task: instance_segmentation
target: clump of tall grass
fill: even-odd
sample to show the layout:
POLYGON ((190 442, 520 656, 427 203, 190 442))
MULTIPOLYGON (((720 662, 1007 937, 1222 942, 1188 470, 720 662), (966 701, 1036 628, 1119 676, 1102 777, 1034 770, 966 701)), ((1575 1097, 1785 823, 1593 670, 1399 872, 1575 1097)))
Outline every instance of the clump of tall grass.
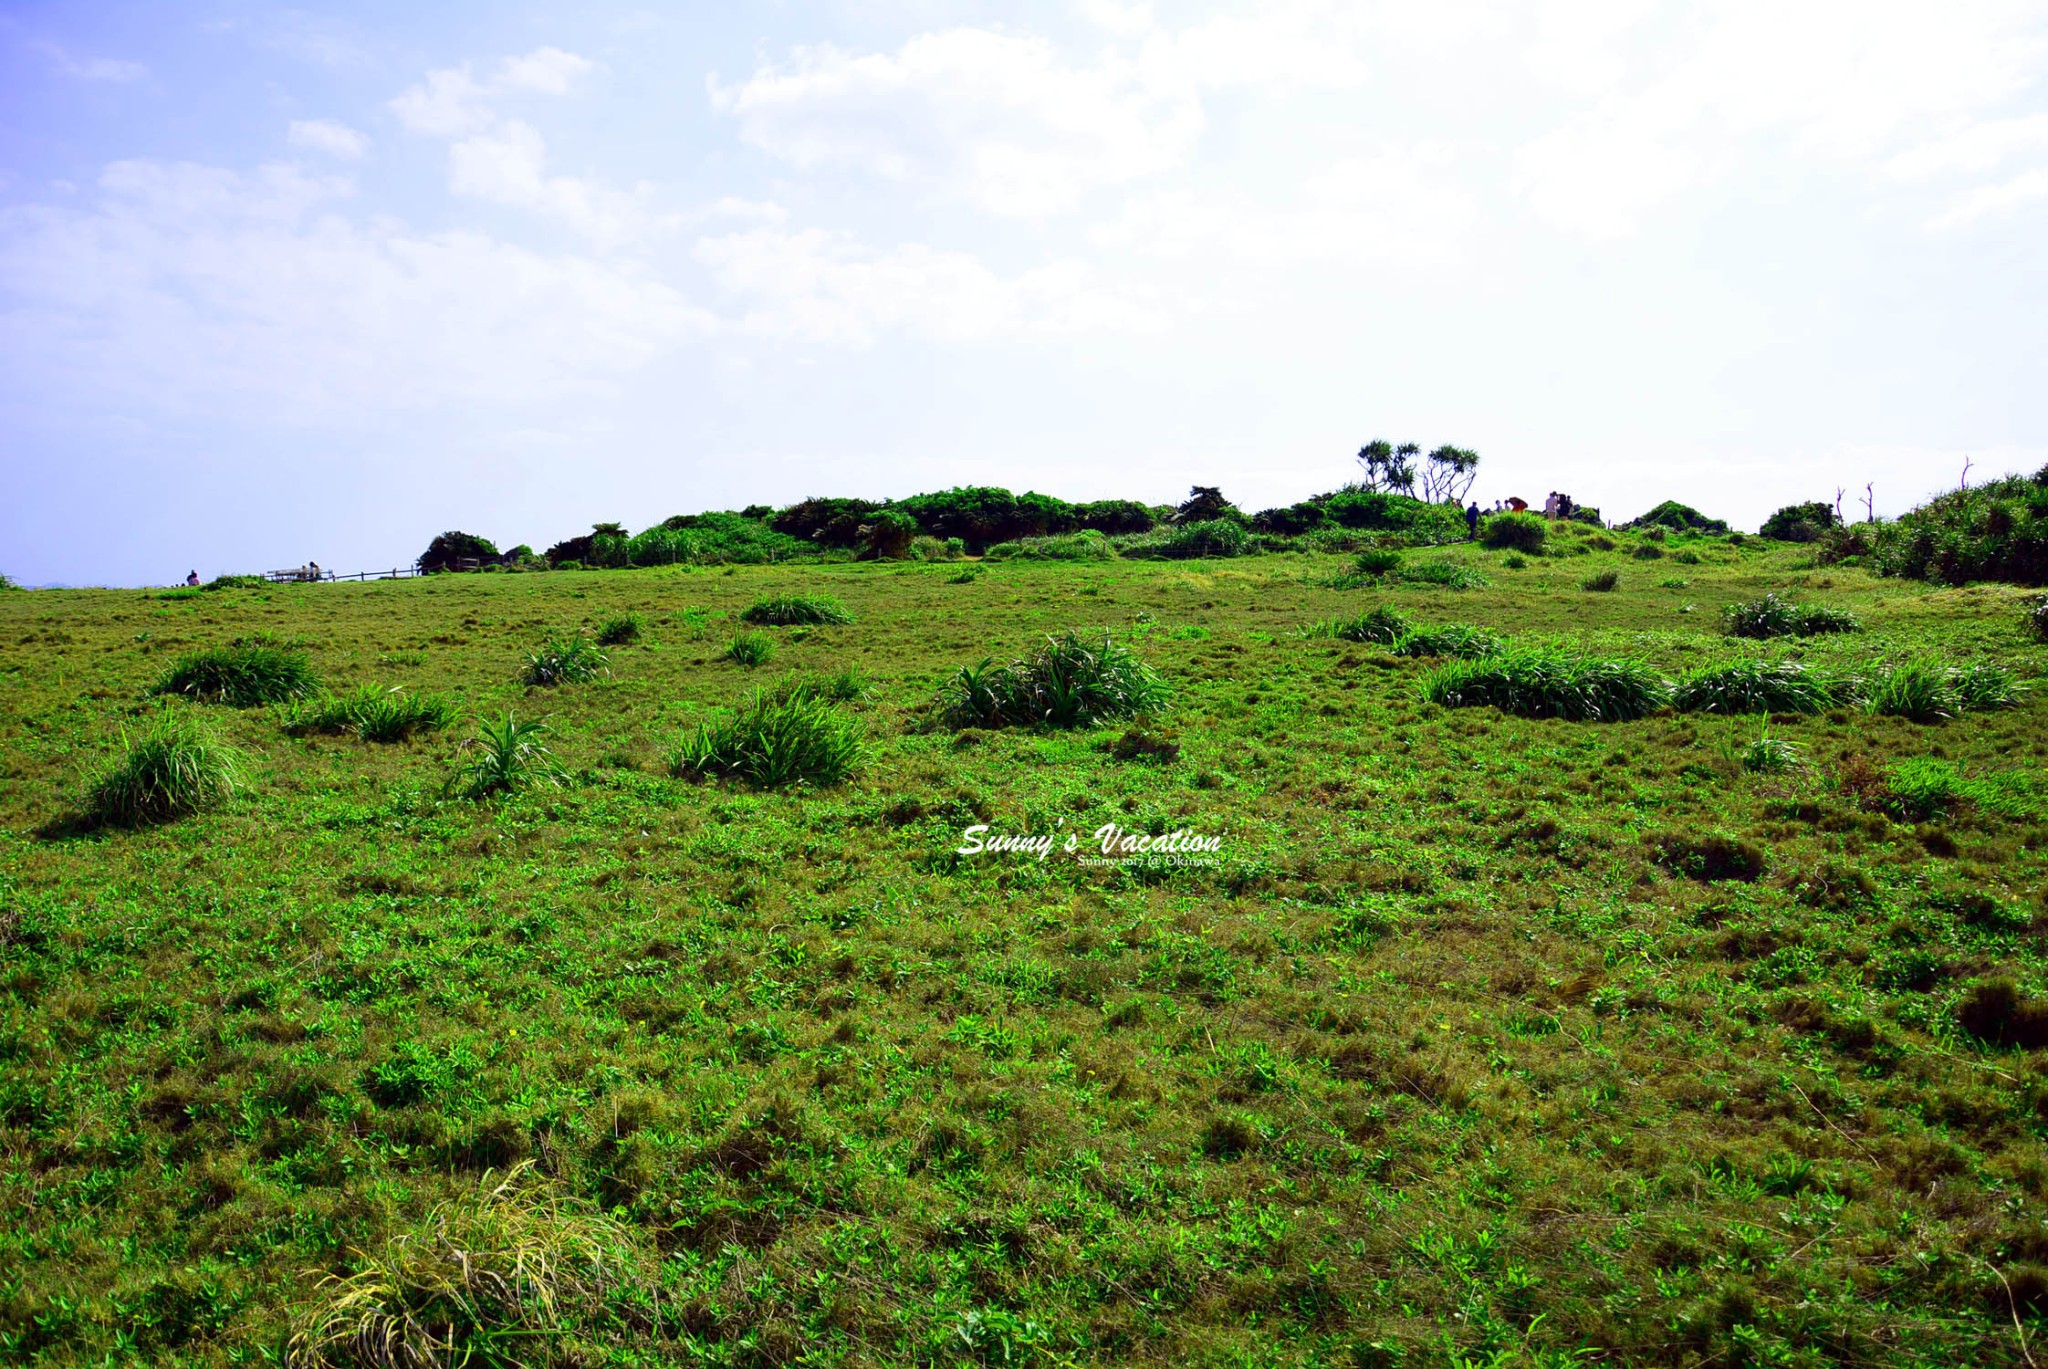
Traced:
POLYGON ((1085 529, 1074 533, 1022 539, 998 543, 987 548, 984 554, 985 559, 994 561, 1011 560, 1105 561, 1118 558, 1116 546, 1100 531, 1085 529))
POLYGON ((197 701, 243 707, 285 702, 309 696, 318 689, 318 681, 304 652, 264 644, 238 644, 191 652, 179 657, 150 690, 153 695, 182 695, 197 701))
POLYGON ((1736 714, 1761 712, 1815 714, 1839 701, 1835 688, 1806 666, 1791 661, 1746 660, 1725 665, 1704 667, 1684 675, 1675 685, 1673 703, 1681 711, 1736 714))
POLYGON ((853 616, 835 599, 829 597, 780 594, 759 599, 740 614, 743 621, 759 625, 776 626, 817 625, 846 625, 854 622, 853 616))
POLYGON ((1911 661, 1882 670, 1860 682, 1863 706, 1873 714, 1896 716, 1923 723, 1939 723, 1967 711, 1989 711, 2015 705, 2019 700, 2019 687, 2005 668, 1983 662, 1963 667, 1946 666, 1936 661, 1911 661))
POLYGON ((1732 636, 1759 639, 1793 636, 1801 637, 1859 631, 1862 625, 1855 615, 1844 610, 1798 604, 1772 592, 1759 599, 1729 604, 1723 610, 1727 633, 1732 636))
POLYGON ((1609 568, 1590 575, 1581 580, 1580 586, 1583 591, 1600 593, 1613 592, 1618 588, 1621 578, 1618 570, 1609 568))
POLYGON ((1241 523, 1225 518, 1181 524, 1147 533, 1125 535, 1114 540, 1120 555, 1136 559, 1188 559, 1243 556, 1253 550, 1251 535, 1241 523))
POLYGON ((1410 657, 1438 657, 1476 659, 1496 654, 1506 646, 1506 640, 1498 635, 1463 624, 1452 624, 1439 627, 1418 629, 1399 637, 1393 644, 1393 654, 1410 657))
POLYGON ((815 674, 803 675, 792 673, 777 683, 769 696, 777 703, 801 701, 852 702, 865 698, 868 681, 858 665, 852 665, 830 675, 815 674))
POLYGON ((761 788, 779 788, 800 783, 819 787, 837 784, 854 772, 864 758, 865 748, 859 724, 821 697, 792 690, 788 697, 758 691, 748 706, 714 717, 685 738, 669 758, 670 773, 687 778, 733 777, 761 788))
POLYGON ((137 738, 122 734, 123 757, 88 789, 85 815, 95 824, 129 827, 168 821, 227 803, 240 786, 241 753, 221 741, 197 719, 169 709, 157 715, 137 738))
POLYGON ((1492 583, 1486 576, 1474 568, 1449 559, 1439 559, 1401 568, 1395 577, 1404 583, 1423 584, 1458 591, 1488 587, 1492 583))
POLYGON ((760 632, 744 631, 737 634, 729 641, 723 654, 725 658, 743 667, 751 669, 766 663, 773 656, 775 647, 773 639, 760 632))
POLYGON ((639 1318, 623 1309, 654 1304, 658 1286, 649 1273, 650 1261, 630 1229, 567 1197, 524 1162, 501 1178, 487 1173, 474 1197, 437 1208, 418 1227, 393 1239, 376 1255, 359 1257, 352 1275, 323 1277, 294 1321, 284 1357, 291 1366, 412 1369, 469 1364, 557 1364, 577 1361, 570 1338, 609 1324, 614 1336, 639 1318))
POLYGON ((457 768, 452 784, 466 798, 479 799, 532 786, 558 787, 564 782, 564 772, 540 739, 548 729, 539 721, 520 722, 508 711, 499 721, 481 720, 477 735, 462 745, 471 758, 457 768))
POLYGON ((1739 765, 1746 774, 1781 774, 1797 768, 1802 762, 1801 755, 1802 748, 1786 739, 1774 736, 1766 731, 1745 746, 1739 754, 1739 765))
POLYGON ((366 684, 345 695, 328 695, 291 706, 282 719, 285 731, 294 735, 317 733, 337 735, 353 734, 368 742, 393 742, 405 740, 418 733, 445 729, 455 721, 459 712, 448 697, 434 693, 408 695, 400 688, 383 689, 366 684))
POLYGON ((2020 686, 2014 681, 2011 672, 2002 667, 1988 663, 1975 663, 1952 670, 1953 686, 1962 708, 1973 711, 1989 711, 2015 706, 2020 700, 2020 686))
POLYGON ((1098 644, 1071 631, 1050 637, 1033 656, 998 665, 986 658, 975 666, 964 667, 945 685, 940 703, 944 722, 953 727, 1047 726, 1061 728, 1093 725, 1152 713, 1164 707, 1170 692, 1154 671, 1105 633, 1098 644))
POLYGON ((1412 622, 1406 614, 1395 608, 1381 606, 1355 618, 1335 620, 1319 620, 1302 631, 1304 636, 1314 638, 1333 638, 1341 640, 1390 646, 1413 631, 1412 622))
POLYGON ((629 612, 609 619, 597 626, 594 636, 597 644, 604 647, 627 645, 639 640, 643 636, 646 624, 643 616, 636 612, 629 612))
POLYGON ((566 683, 583 683, 609 674, 607 654, 593 641, 580 631, 564 637, 549 638, 540 649, 525 656, 522 678, 526 684, 536 686, 554 686, 566 683))
POLYGON ((1477 660, 1455 660, 1431 670, 1420 681, 1424 699, 1448 707, 1489 706, 1520 716, 1586 721, 1623 721, 1643 717, 1670 704, 1670 685, 1645 662, 1634 659, 1585 656, 1550 648, 1519 647, 1477 660))

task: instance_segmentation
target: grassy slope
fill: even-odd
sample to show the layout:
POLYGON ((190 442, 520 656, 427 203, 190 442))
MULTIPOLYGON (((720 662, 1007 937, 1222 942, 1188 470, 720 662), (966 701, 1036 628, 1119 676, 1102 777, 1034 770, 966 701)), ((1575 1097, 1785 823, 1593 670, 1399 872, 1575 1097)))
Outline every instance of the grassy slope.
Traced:
POLYGON ((1934 728, 1843 713, 1774 725, 1816 763, 1795 777, 1744 778, 1726 758, 1760 723, 1674 716, 1600 727, 1421 705, 1414 660, 1291 634, 1305 622, 1395 601, 1415 616, 1647 655, 1671 673, 1738 650, 1715 634, 1720 603, 1778 588, 1858 610, 1870 632, 1806 644, 1809 660, 1852 663, 1928 649, 2042 671, 2005 589, 1940 590, 1799 566, 1803 551, 1704 547, 1704 566, 1594 554, 1500 569, 1488 591, 1318 589, 1340 561, 1288 556, 1196 564, 1005 565, 958 585, 955 567, 848 566, 506 576, 203 594, 40 592, 0 598, 0 1335, 36 1364, 144 1357, 226 1363, 276 1338, 310 1283, 502 1165, 533 1155, 569 1191, 619 1209, 656 1249, 693 1359, 899 1362, 1044 1343, 1062 1361, 1313 1363, 1405 1346, 1410 1364, 1605 1346, 1632 1363, 2019 1362, 2002 1273, 2045 1295, 2048 1066, 1957 1037, 1951 1004, 1993 967, 2048 988, 2040 942, 1968 910, 1971 889, 2037 914, 2048 822, 1963 813, 1919 831, 1857 808, 1832 782, 1846 759, 1939 755, 1979 772, 2039 766, 2048 699, 1934 728), (138 834, 33 836, 66 812, 171 654, 260 631, 303 639, 328 681, 449 689, 470 709, 545 714, 574 786, 481 807, 439 797, 460 732, 397 747, 284 736, 266 711, 208 713, 253 754, 254 793, 229 811, 138 834), (1177 763, 1113 760, 1097 735, 947 734, 917 727, 946 671, 1062 627, 1132 626, 1176 691, 1177 763), (689 722, 789 667, 866 669, 875 759, 859 782, 826 794, 765 796, 667 780, 659 758, 689 722), (1143 875, 948 853, 964 824, 1084 832, 1105 823, 1224 832, 1220 867, 1143 875), (513 683, 521 653, 545 636, 634 609, 651 625, 600 684, 530 692, 513 683), (858 625, 777 633, 778 659, 752 674, 717 658, 748 602, 783 589, 836 594, 858 625), (1676 879, 1651 862, 1645 836, 1720 828, 1766 845, 1770 870, 1754 885, 1676 879), (1606 563, 1623 568, 1619 593, 1584 594, 1577 581, 1606 563))

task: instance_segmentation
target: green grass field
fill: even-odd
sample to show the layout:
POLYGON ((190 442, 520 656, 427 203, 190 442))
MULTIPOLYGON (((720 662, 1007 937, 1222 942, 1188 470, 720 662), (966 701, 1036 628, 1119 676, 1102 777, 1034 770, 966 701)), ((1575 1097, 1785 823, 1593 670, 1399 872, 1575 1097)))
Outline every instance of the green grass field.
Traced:
POLYGON ((680 568, 187 592, 37 591, 0 597, 0 1361, 40 1365, 278 1363, 406 1362, 392 1344, 468 1346, 478 1364, 2023 1365, 2048 1329, 2048 1008, 2048 779, 2048 649, 2023 635, 2021 591, 1880 580, 1791 547, 1678 539, 1526 560, 1468 548, 1406 556, 1478 567, 1488 586, 1342 580, 1349 558, 1280 554, 1221 561, 680 568), (1413 621, 1647 661, 1665 678, 1740 659, 1797 659, 1835 679, 1913 660, 2004 666, 2023 684, 2019 703, 1922 723, 1840 702, 1817 713, 1570 722, 1423 702, 1434 659, 1304 630, 1386 605, 1413 621), (1171 706, 1139 728, 950 730, 934 701, 958 667, 1023 655, 1062 630, 1111 631, 1171 688, 1171 706), (671 777, 669 756, 702 723, 787 678, 846 669, 865 757, 842 785, 773 790, 671 777), (442 694, 463 716, 388 744, 286 723, 289 709, 144 697, 180 654, 241 639, 303 650, 326 688, 442 694), (159 709, 198 715, 244 754, 235 798, 177 821, 121 828, 88 821, 87 791, 159 709), (560 779, 471 801, 450 786, 479 724, 506 713, 537 722, 560 779), (1857 614, 1862 631, 1754 643, 1722 635, 1722 605, 1772 592, 1857 614), (635 613, 643 626, 586 683, 521 684, 529 654, 635 613), (1210 864, 1083 862, 1103 826, 1220 836, 1210 864), (746 628, 748 606, 779 593, 829 596, 852 623, 746 628), (974 825, 1057 838, 1049 855, 955 852, 974 825), (749 669, 727 655, 742 628, 773 638, 772 659, 749 669))

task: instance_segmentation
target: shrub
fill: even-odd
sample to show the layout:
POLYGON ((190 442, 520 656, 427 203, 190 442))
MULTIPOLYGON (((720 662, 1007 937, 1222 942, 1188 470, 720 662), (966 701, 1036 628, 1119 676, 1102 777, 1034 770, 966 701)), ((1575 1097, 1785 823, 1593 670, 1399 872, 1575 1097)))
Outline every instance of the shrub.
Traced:
POLYGON ((1956 1014, 1957 1024, 1966 1035, 1993 1045, 2031 1049, 2048 1046, 2048 1003, 2021 995, 2012 979, 1998 978, 1975 984, 1959 1005, 1956 1014))
POLYGON ((859 529, 882 505, 868 500, 813 497, 776 513, 767 521, 770 530, 823 547, 850 549, 859 542, 859 529))
POLYGON ((205 584, 203 588, 208 591, 218 591, 232 589, 257 589, 265 587, 269 582, 261 575, 227 574, 218 576, 205 584))
POLYGON ((902 560, 911 557, 913 543, 919 534, 916 522, 909 514, 893 508, 877 510, 858 530, 860 550, 858 560, 902 560))
POLYGON ((945 687, 941 701, 943 721, 954 727, 1046 726, 1060 728, 1087 726, 1149 714, 1165 707, 1169 690, 1154 672, 1105 633, 1099 647, 1071 631, 1048 639, 1035 655, 998 666, 986 658, 976 666, 962 668, 945 687))
POLYGON ((472 753, 469 760, 458 767, 452 783, 463 796, 474 800, 531 786, 559 787, 563 782, 564 774, 540 739, 548 729, 538 721, 519 723, 509 710, 499 722, 480 721, 477 735, 463 743, 462 751, 472 753))
POLYGON ((1764 639, 1786 636, 1810 636, 1861 631, 1861 622, 1855 615, 1844 610, 1802 605, 1768 592, 1761 599, 1728 604, 1723 611, 1725 627, 1729 635, 1743 638, 1764 639))
POLYGON ((1085 528, 1080 532, 994 544, 984 554, 987 560, 1103 561, 1117 558, 1116 546, 1101 532, 1085 528))
POLYGON ((1548 537, 1546 519, 1523 511, 1493 515, 1484 522, 1481 537, 1482 545, 1490 549, 1507 550, 1535 553, 1542 551, 1548 537))
POLYGON ((1216 519, 1182 524, 1120 541, 1116 547, 1123 556, 1141 559, 1189 559, 1243 555, 1252 550, 1251 537, 1243 523, 1228 519, 1216 519))
POLYGON ((1451 661, 1427 673, 1420 684, 1424 699, 1448 707, 1491 706, 1508 713, 1537 718, 1552 717, 1575 721, 1623 721, 1643 717, 1669 705, 1670 686, 1647 664, 1635 659, 1590 657, 1547 648, 1511 648, 1483 659, 1451 661))
POLYGON ((1588 592, 1612 592, 1618 588, 1621 577, 1618 570, 1610 568, 1593 574, 1583 579, 1580 583, 1581 589, 1588 592))
POLYGON ((1079 525, 1073 507, 1053 497, 1034 493, 1018 495, 997 487, 961 487, 938 493, 917 495, 891 506, 913 518, 921 532, 939 538, 961 538, 970 554, 978 555, 993 543, 1072 531, 1079 525))
POLYGON ((1730 527, 1725 521, 1707 518, 1694 508, 1675 501, 1666 500, 1622 527, 1633 530, 1660 528, 1675 531, 1689 531, 1713 534, 1726 534, 1730 527))
POLYGON ((658 1287, 630 1229, 574 1202, 533 1174, 527 1161, 499 1180, 487 1173, 475 1198, 437 1208, 415 1229, 392 1240, 375 1256, 357 1256, 354 1274, 324 1277, 295 1318, 284 1361, 301 1369, 349 1366, 433 1366, 467 1364, 563 1364, 580 1359, 573 1340, 617 1320, 608 1337, 617 1341, 626 1319, 620 1308, 654 1303, 658 1287))
POLYGON ((743 621, 753 624, 775 626, 810 625, 846 625, 854 622, 853 616, 835 599, 829 597, 780 594, 759 599, 740 614, 743 621))
POLYGON ((775 648, 773 639, 762 633, 748 631, 736 634, 729 642, 723 654, 725 658, 745 668, 754 668, 766 663, 772 657, 775 648))
POLYGON ((1703 667, 1680 678, 1674 690, 1673 703, 1681 711, 1736 714, 1761 712, 1815 714, 1837 702, 1836 692, 1810 669, 1796 662, 1749 660, 1726 665, 1703 667))
POLYGON ((294 706, 285 716, 284 729, 295 736, 308 733, 353 734, 368 742, 397 742, 421 732, 442 730, 451 725, 459 715, 455 706, 444 694, 407 695, 400 688, 382 689, 367 684, 346 695, 331 695, 294 706))
POLYGON ((1676 564, 1691 566, 1702 564, 1702 559, 1697 552, 1689 548, 1682 548, 1673 554, 1672 558, 1676 564))
POLYGON ((638 612, 629 612, 609 619, 598 625, 595 631, 595 640, 598 645, 604 647, 627 645, 640 639, 645 629, 645 619, 638 612))
POLYGON ((1325 635, 1343 640, 1391 646, 1412 631, 1411 621, 1406 614, 1395 608, 1382 606, 1353 619, 1318 625, 1324 631, 1314 631, 1312 635, 1325 635))
POLYGON ((920 535, 913 539, 910 549, 910 558, 923 562, 941 562, 962 560, 966 555, 964 543, 960 538, 940 539, 924 535, 920 535))
POLYGON ((1479 571, 1462 563, 1446 559, 1439 559, 1401 569, 1397 578, 1406 583, 1426 584, 1457 591, 1487 587, 1492 582, 1479 571))
POLYGON ((1373 548, 1359 553, 1354 564, 1355 573, 1362 576, 1381 577, 1398 572, 1402 564, 1402 554, 1397 550, 1386 548, 1373 548))
POLYGON ((1467 625, 1454 624, 1441 627, 1415 630, 1400 637, 1393 645, 1394 654, 1409 657, 1435 657, 1477 659, 1497 654, 1506 644, 1502 637, 1467 625))
POLYGON ((1704 835, 1670 834, 1650 838, 1654 860, 1672 871, 1690 878, 1708 881, 1736 880, 1751 883, 1762 877, 1766 867, 1765 853, 1755 843, 1726 833, 1709 833, 1704 835))
POLYGON ((534 686, 554 686, 566 683, 583 683, 608 674, 608 656, 590 639, 579 631, 566 637, 548 639, 541 648, 525 656, 522 677, 526 684, 534 686))
POLYGON ((1816 501, 1782 507, 1773 513, 1760 528, 1759 535, 1768 539, 1803 543, 1816 541, 1839 521, 1830 505, 1816 501))
POLYGON ((457 569, 460 560, 473 560, 482 563, 492 563, 498 559, 498 550, 490 540, 473 534, 457 531, 449 531, 436 536, 415 563, 422 572, 434 573, 457 569))
POLYGON ((578 549, 570 542, 550 550, 549 561, 559 563, 558 550, 592 565, 644 567, 662 565, 770 564, 817 555, 819 545, 780 533, 763 521, 728 511, 677 516, 630 538, 601 528, 587 539, 587 547, 578 549))
POLYGON ((1156 520, 1149 507, 1137 502, 1126 500, 1103 500, 1073 506, 1072 512, 1079 528, 1096 531, 1108 535, 1121 535, 1143 533, 1153 530, 1156 520))
POLYGON ((20 585, 4 574, 0 574, 0 592, 14 591, 21 589, 20 585))
POLYGON ((286 702, 313 694, 319 684, 304 653, 284 647, 250 644, 207 649, 186 654, 180 657, 149 691, 155 695, 179 694, 198 701, 240 707, 286 702))
POLYGON ((1506 569, 1519 571, 1526 568, 1528 561, 1518 553, 1511 553, 1503 558, 1501 565, 1506 569))
POLYGON ((2048 584, 2048 479, 2046 470, 2030 478, 2013 477, 1941 495, 1890 524, 1864 525, 1856 531, 1866 534, 1870 562, 1880 574, 1959 584, 1979 579, 2030 585, 2048 584))
POLYGON ((779 788, 798 783, 824 787, 839 783, 857 769, 865 753, 859 725, 824 698, 799 688, 782 697, 757 692, 750 704, 734 712, 723 712, 703 724, 670 755, 670 773, 687 778, 730 777, 763 788, 779 788))
POLYGON ((138 738, 132 740, 122 732, 123 758, 88 789, 85 814, 93 823, 128 827, 164 822, 226 803, 240 786, 241 753, 220 741, 195 718, 167 709, 156 716, 138 738))
POLYGON ((1634 559, 1643 560, 1650 560, 1661 559, 1665 554, 1661 547, 1650 543, 1645 543, 1634 548, 1631 554, 1634 559))

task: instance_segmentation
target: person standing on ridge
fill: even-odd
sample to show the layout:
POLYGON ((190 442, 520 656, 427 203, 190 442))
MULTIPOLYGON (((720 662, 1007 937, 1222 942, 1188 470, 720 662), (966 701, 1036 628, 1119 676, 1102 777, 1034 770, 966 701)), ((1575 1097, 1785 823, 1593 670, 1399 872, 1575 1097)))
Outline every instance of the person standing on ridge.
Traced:
POLYGON ((200 578, 195 569, 189 572, 185 584, 189 587, 198 587, 201 583, 200 578))
POLYGON ((1468 540, 1476 540, 1481 514, 1479 506, 1474 500, 1465 511, 1465 517, 1468 527, 1468 540))

